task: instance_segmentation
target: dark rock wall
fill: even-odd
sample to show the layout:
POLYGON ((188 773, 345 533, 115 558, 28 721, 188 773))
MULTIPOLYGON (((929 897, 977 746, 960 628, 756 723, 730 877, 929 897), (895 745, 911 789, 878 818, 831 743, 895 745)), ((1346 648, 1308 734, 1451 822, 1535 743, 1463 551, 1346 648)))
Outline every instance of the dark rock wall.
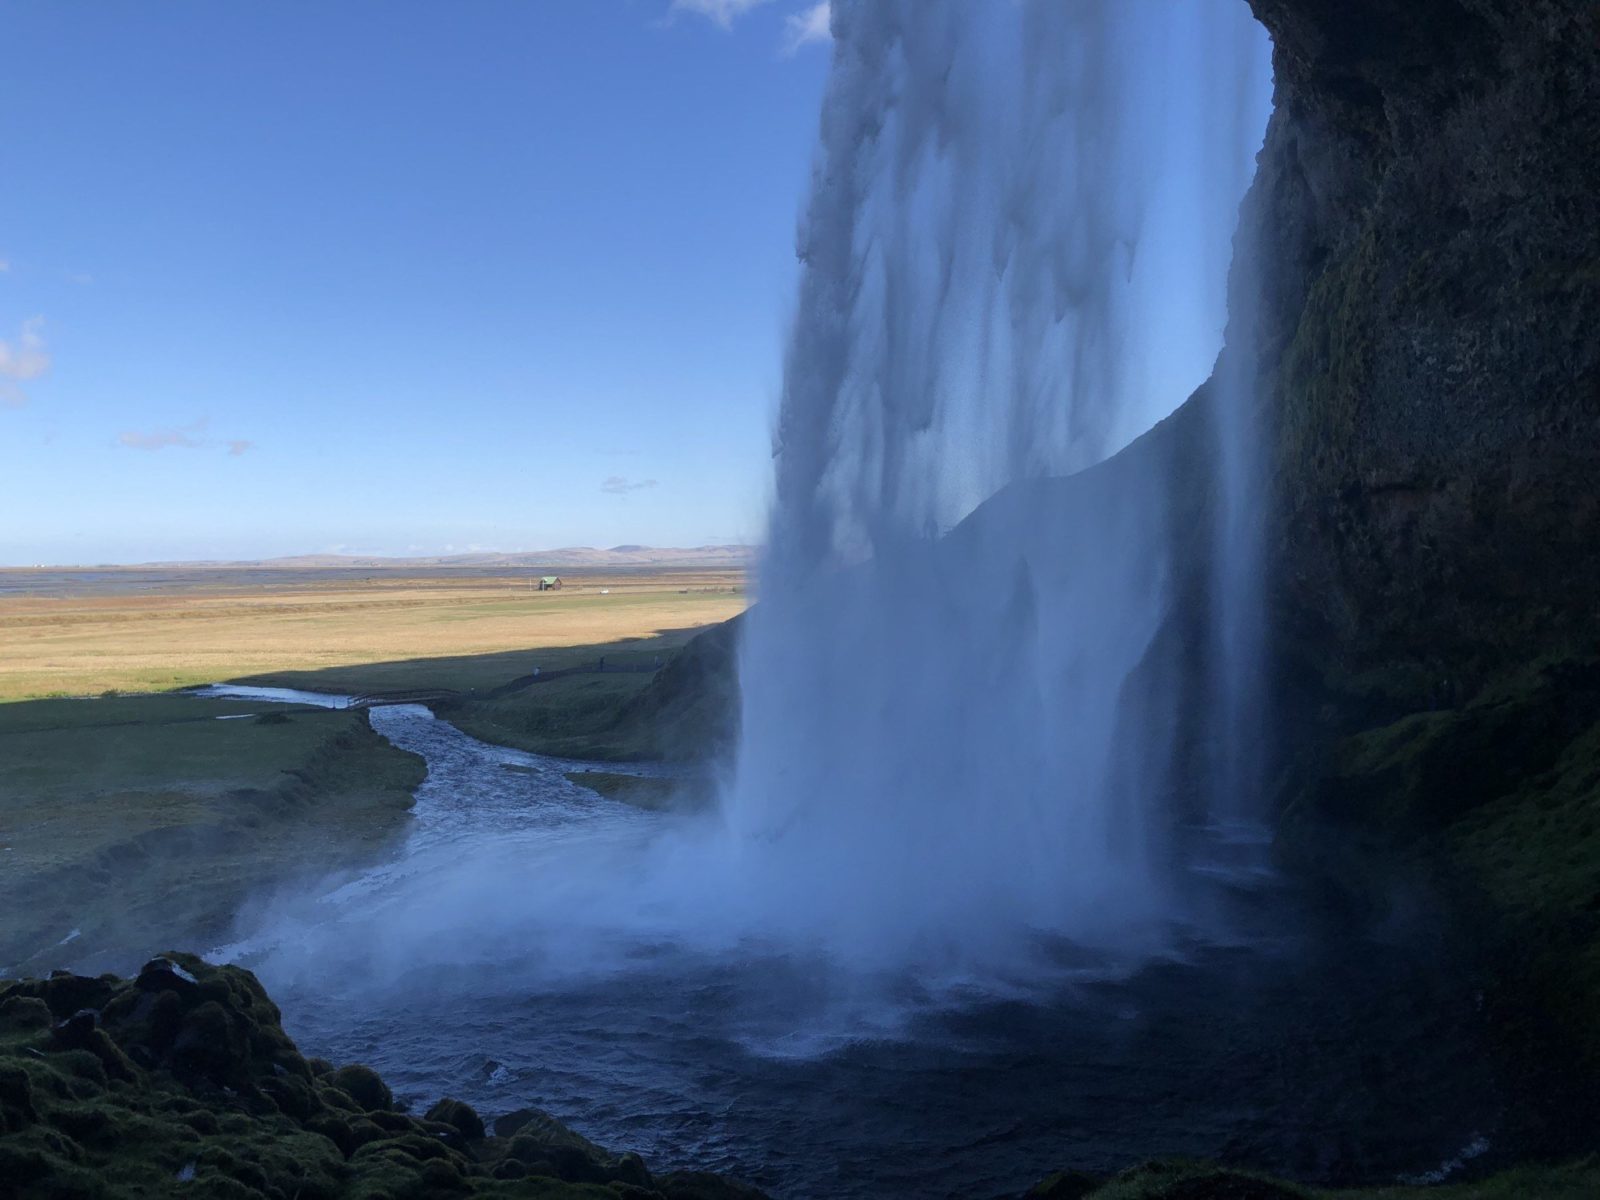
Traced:
POLYGON ((1267 564, 1280 689, 1308 703, 1279 705, 1279 855, 1302 876, 1323 878, 1377 912, 1394 908, 1395 887, 1421 882, 1456 915, 1454 936, 1478 965, 1485 1011, 1501 1043, 1515 1109, 1528 1115, 1527 1142, 1559 1150, 1592 1135, 1571 1117, 1594 1109, 1600 1054, 1600 726, 1593 682, 1600 667, 1600 4, 1593 0, 1249 0, 1273 38, 1278 99, 1237 241, 1228 353, 1250 362, 1272 453, 1267 564))
POLYGON ((1600 120, 1600 4, 1576 0, 1250 0, 1273 37, 1278 102, 1243 219, 1234 290, 1260 283, 1259 376, 1275 450, 1278 525, 1271 539, 1285 636, 1326 674, 1347 677, 1376 673, 1410 699, 1473 688, 1490 673, 1543 654, 1593 645, 1600 634, 1600 120))

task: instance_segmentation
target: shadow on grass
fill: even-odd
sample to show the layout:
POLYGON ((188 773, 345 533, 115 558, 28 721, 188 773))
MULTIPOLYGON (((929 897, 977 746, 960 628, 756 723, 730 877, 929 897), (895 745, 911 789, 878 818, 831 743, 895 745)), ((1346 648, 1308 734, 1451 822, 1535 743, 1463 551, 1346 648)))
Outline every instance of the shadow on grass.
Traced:
POLYGON ((503 688, 530 676, 592 667, 603 661, 607 667, 646 668, 665 664, 697 634, 709 627, 667 628, 650 637, 633 637, 611 642, 571 646, 535 648, 464 656, 423 657, 365 664, 333 665, 321 669, 271 672, 241 677, 230 682, 250 685, 280 687, 347 695, 436 690, 465 694, 484 693, 503 688))
POLYGON ((723 752, 732 742, 737 718, 736 641, 739 617, 715 626, 662 630, 653 636, 577 646, 499 652, 481 655, 431 658, 254 675, 234 682, 366 697, 417 698, 439 716, 478 739, 543 754, 600 761, 703 760, 723 752))
POLYGON ((84 970, 125 969, 172 945, 201 948, 221 935, 248 895, 301 876, 318 877, 381 858, 407 828, 413 793, 425 776, 425 763, 376 734, 363 711, 280 708, 166 693, 82 701, 21 701, 0 708, 0 974, 73 966, 84 970))

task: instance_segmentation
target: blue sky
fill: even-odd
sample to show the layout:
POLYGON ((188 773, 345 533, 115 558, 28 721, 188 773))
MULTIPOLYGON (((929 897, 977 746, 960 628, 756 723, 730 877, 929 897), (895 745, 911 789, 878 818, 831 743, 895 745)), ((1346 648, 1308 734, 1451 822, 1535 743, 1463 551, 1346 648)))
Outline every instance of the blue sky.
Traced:
POLYGON ((794 227, 805 189, 829 51, 811 0, 477 0, 447 6, 386 0, 179 0, 131 6, 77 0, 12 0, 0 6, 0 111, 8 116, 0 221, 0 564, 136 561, 329 551, 415 553, 629 543, 684 545, 759 537, 770 473, 770 428, 795 277, 794 227))

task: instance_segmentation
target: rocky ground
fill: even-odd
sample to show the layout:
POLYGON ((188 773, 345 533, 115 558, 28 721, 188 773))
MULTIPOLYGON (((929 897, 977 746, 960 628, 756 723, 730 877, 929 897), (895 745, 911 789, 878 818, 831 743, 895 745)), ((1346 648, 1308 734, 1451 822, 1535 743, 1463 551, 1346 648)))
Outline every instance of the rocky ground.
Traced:
POLYGON ((503 1115, 488 1125, 466 1105, 444 1098, 422 1115, 399 1112, 386 1084, 370 1069, 305 1059, 283 1032, 277 1009, 251 973, 174 953, 150 961, 133 980, 64 974, 0 986, 0 1197, 100 1198, 170 1195, 271 1200, 486 1195, 562 1198, 609 1196, 648 1200, 737 1200, 758 1194, 724 1179, 682 1172, 654 1175, 637 1156, 610 1154, 533 1109, 503 1115))

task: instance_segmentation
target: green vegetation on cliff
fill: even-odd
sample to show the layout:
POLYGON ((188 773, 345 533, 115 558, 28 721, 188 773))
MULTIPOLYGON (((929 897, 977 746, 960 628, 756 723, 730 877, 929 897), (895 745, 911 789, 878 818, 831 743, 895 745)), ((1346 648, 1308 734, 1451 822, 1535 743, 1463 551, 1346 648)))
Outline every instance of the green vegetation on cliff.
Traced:
POLYGON ((1532 1135, 1555 1146, 1589 1144, 1590 1130, 1574 1117, 1590 1102, 1600 1068, 1600 660, 1542 662, 1487 689, 1463 704, 1405 714, 1388 722, 1326 735, 1319 749, 1292 771, 1294 793, 1279 829, 1279 851, 1300 875, 1322 879, 1375 918, 1404 907, 1420 891, 1442 901, 1451 916, 1452 937, 1476 967, 1490 1024, 1532 1135))
POLYGON ((538 753, 596 761, 695 760, 710 757, 730 746, 737 730, 738 702, 736 655, 741 616, 703 630, 663 657, 660 640, 641 646, 588 647, 583 661, 590 664, 600 657, 611 667, 630 667, 665 661, 660 670, 647 674, 577 674, 485 695, 469 695, 434 705, 437 714, 476 738, 538 753))

